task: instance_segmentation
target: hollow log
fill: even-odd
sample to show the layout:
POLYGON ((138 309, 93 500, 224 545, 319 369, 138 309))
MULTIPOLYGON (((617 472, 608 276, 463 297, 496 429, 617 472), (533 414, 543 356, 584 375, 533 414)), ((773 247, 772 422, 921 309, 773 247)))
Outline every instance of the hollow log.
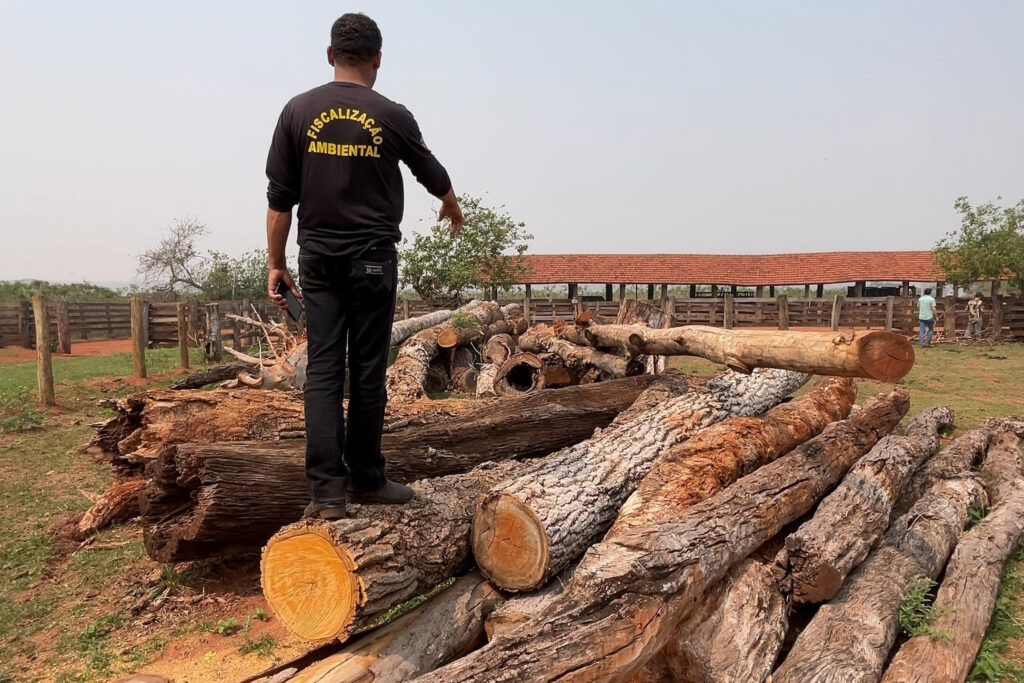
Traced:
MULTIPOLYGON (((304 439, 273 442, 224 442, 167 446, 147 469, 150 479, 141 497, 146 549, 152 558, 164 562, 187 560, 250 549, 263 543, 282 526, 298 519, 309 498, 305 474, 304 439)), ((533 397, 476 401, 480 408, 470 415, 442 421, 433 420, 382 435, 382 448, 389 477, 401 482, 466 471, 486 461, 540 456, 589 437, 595 429, 606 426, 658 378, 643 376, 606 383, 600 387, 574 387, 533 397)))
MULTIPOLYGON (((333 522, 305 520, 284 528, 272 537, 264 549, 261 564, 264 595, 280 621, 298 638, 314 641, 348 638, 352 634, 371 627, 381 613, 465 570, 471 565, 470 534, 474 510, 480 497, 495 484, 523 473, 530 462, 509 461, 486 464, 466 473, 417 481, 412 486, 417 496, 404 506, 350 506, 350 518, 333 522)), ((679 378, 668 376, 641 394, 624 415, 630 415, 636 405, 644 406, 686 390, 679 378)))
POLYGON ((958 537, 968 521, 968 509, 984 501, 985 494, 975 477, 966 472, 958 477, 941 480, 933 485, 908 512, 893 523, 879 547, 852 573, 833 599, 822 605, 805 629, 801 632, 783 663, 773 674, 773 683, 793 683, 811 680, 855 682, 878 681, 898 632, 900 606, 914 579, 924 576, 934 579, 940 574, 958 537))
POLYGON ((702 357, 741 372, 760 367, 777 368, 822 375, 860 377, 893 383, 907 374, 914 365, 914 349, 904 336, 884 331, 852 332, 842 336, 832 332, 810 332, 714 328, 703 326, 689 326, 657 330, 635 325, 588 325, 583 331, 595 347, 622 351, 628 355, 644 354, 657 355, 690 355, 702 357))
POLYGON ((621 416, 616 424, 587 441, 544 460, 517 479, 503 483, 485 496, 475 518, 473 534, 473 552, 484 574, 500 588, 515 591, 534 589, 564 569, 607 530, 625 499, 632 493, 661 452, 689 438, 700 430, 733 416, 754 415, 770 408, 808 380, 806 375, 781 371, 764 371, 749 375, 727 372, 709 381, 701 390, 659 404, 628 420, 621 416))
POLYGON ((695 612, 681 623, 672 639, 643 669, 633 682, 698 683, 759 683, 767 678, 773 667, 788 628, 789 605, 779 590, 768 564, 748 557, 731 569, 727 575, 709 590, 695 612))
POLYGON ((516 353, 508 358, 496 371, 494 381, 494 388, 497 396, 533 395, 541 391, 545 385, 545 377, 543 371, 543 363, 539 357, 531 353, 516 353))
POLYGON ((145 483, 144 479, 137 478, 114 482, 103 494, 94 499, 91 508, 86 511, 79 522, 77 530, 78 537, 83 538, 108 525, 115 522, 128 520, 139 515, 139 495, 145 483))
POLYGON ((493 396, 497 395, 495 388, 495 381, 500 366, 515 352, 516 346, 515 340, 507 333, 498 333, 489 338, 483 348, 481 354, 483 364, 479 371, 477 378, 477 395, 482 397, 493 396))
POLYGON ((488 645, 418 680, 422 683, 448 681, 497 681, 513 670, 521 681, 626 681, 677 634, 677 626, 701 604, 707 591, 733 567, 780 532, 787 525, 807 513, 859 457, 896 426, 908 407, 908 393, 899 390, 869 400, 847 420, 829 426, 822 434, 694 506, 678 514, 669 500, 650 502, 663 510, 651 523, 595 545, 588 551, 563 594, 527 625, 494 639, 488 645))
POLYGON ((430 671, 476 648, 484 642, 484 620, 500 601, 501 596, 476 572, 459 578, 449 587, 409 613, 347 645, 341 650, 300 671, 288 679, 289 683, 398 683, 430 671))
POLYGON ((519 337, 519 348, 523 351, 533 353, 555 353, 563 359, 567 366, 577 367, 590 366, 597 368, 611 377, 622 377, 641 374, 645 371, 643 363, 610 354, 591 348, 576 345, 551 335, 533 334, 524 334, 519 337))
POLYGON ((939 430, 952 424, 955 415, 949 406, 936 406, 919 414, 910 424, 905 436, 893 435, 883 439, 853 467, 838 487, 821 502, 814 516, 788 537, 776 561, 786 577, 781 582, 796 603, 821 602, 834 597, 851 570, 864 560, 888 527, 893 505, 904 485, 919 465, 939 449, 939 430))
POLYGON ((1021 475, 1021 457, 1018 437, 1011 432, 1004 432, 991 444, 981 475, 992 508, 981 521, 960 538, 945 570, 945 576, 936 594, 932 609, 937 616, 929 627, 934 634, 912 637, 898 650, 882 679, 883 683, 922 683, 936 681, 964 682, 969 674, 994 610, 1004 566, 1024 534, 1024 479, 1021 475))
POLYGON ((254 369, 254 364, 246 361, 234 361, 227 363, 208 367, 192 373, 187 376, 172 383, 170 387, 172 390, 199 389, 207 385, 236 378, 241 373, 249 373, 254 369))
POLYGON ((479 374, 476 368, 475 355, 472 349, 468 347, 458 347, 452 350, 450 362, 450 372, 453 392, 475 394, 479 374))

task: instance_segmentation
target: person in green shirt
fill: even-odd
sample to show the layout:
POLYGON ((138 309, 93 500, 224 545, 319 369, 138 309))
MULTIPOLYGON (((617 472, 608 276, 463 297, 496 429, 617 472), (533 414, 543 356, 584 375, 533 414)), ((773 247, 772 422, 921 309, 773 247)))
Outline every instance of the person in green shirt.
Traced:
POLYGON ((932 289, 926 288, 924 291, 924 295, 919 298, 919 342, 922 347, 931 345, 934 332, 936 313, 936 301, 932 295, 932 289))

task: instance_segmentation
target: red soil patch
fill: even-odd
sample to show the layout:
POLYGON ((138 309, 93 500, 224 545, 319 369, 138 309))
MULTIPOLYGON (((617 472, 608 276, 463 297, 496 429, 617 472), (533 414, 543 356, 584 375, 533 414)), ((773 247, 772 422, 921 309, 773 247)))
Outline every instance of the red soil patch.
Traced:
MULTIPOLYGON (((111 339, 109 340, 83 341, 72 341, 72 352, 70 356, 58 353, 52 354, 56 357, 89 357, 109 355, 119 353, 131 352, 131 339, 111 339)), ((36 354, 35 350, 17 346, 7 346, 0 348, 0 362, 23 362, 36 360, 36 354)))

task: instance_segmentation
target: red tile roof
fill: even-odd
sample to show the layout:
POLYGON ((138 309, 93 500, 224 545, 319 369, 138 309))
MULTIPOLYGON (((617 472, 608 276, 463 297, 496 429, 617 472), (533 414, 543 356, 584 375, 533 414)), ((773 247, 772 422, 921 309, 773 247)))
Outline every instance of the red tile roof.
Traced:
POLYGON ((838 252, 750 255, 676 254, 536 254, 526 256, 528 273, 519 284, 597 283, 738 285, 742 286, 824 284, 864 281, 923 282, 944 279, 930 251, 891 251, 887 252, 838 252))

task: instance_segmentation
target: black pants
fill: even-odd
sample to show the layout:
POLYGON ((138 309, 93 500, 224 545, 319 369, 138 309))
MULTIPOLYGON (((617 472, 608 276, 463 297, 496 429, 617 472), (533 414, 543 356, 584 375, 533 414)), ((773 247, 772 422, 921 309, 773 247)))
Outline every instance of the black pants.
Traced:
POLYGON ((385 377, 397 286, 397 256, 392 250, 371 250, 358 259, 299 254, 300 281, 306 313, 308 348, 307 379, 304 392, 306 435, 306 473, 313 501, 319 502, 336 501, 344 497, 349 477, 353 490, 375 490, 385 483, 385 462, 380 450, 386 400, 385 377), (347 433, 342 413, 347 345, 350 378, 347 433))

